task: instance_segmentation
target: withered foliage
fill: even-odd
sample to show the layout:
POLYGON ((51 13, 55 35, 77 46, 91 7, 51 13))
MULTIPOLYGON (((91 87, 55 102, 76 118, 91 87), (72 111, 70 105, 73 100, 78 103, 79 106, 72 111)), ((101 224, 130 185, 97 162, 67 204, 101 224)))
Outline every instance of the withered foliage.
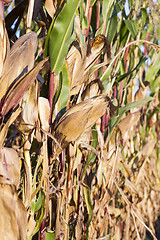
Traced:
MULTIPOLYGON (((137 5, 134 6, 137 11, 133 10, 127 16, 123 4, 110 1, 108 5, 103 1, 51 1, 23 1, 12 3, 12 10, 8 13, 7 4, 11 6, 9 1, 0 1, 0 214, 0 239, 62 239, 66 240, 101 239, 119 240, 142 239, 159 239, 157 228, 160 214, 160 177, 159 156, 160 142, 159 79, 159 47, 150 35, 141 35, 148 23, 148 18, 153 16, 153 8, 149 17, 144 7, 141 9, 143 18, 139 19, 137 5), (51 51, 48 46, 52 42, 61 50, 57 53, 51 51), (73 6, 73 18, 66 28, 68 13, 73 6), (52 36, 52 32, 57 24, 59 27, 57 36, 52 36), (146 62, 145 55, 150 57, 151 67, 146 62), (61 69, 56 76, 54 70, 62 64, 61 69), (138 43, 143 44, 144 50, 136 47, 138 43), (18 28, 19 37, 17 40, 16 33, 18 28), (94 17, 96 22, 96 29, 94 25, 94 17), (70 39, 66 36, 70 32, 70 39), (66 33, 62 32, 64 26, 66 33), (60 61, 65 52, 65 57, 60 61), (51 64, 54 58, 55 63, 51 64)), ((148 3, 144 2, 146 8, 148 3)))

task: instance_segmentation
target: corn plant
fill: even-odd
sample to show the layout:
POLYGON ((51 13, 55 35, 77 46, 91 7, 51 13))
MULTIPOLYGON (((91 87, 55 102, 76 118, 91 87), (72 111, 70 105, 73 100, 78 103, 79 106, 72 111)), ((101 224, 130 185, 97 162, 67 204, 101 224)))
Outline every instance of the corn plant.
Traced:
POLYGON ((89 239, 159 239, 160 234, 158 230, 160 213, 159 196, 160 186, 159 147, 160 133, 159 90, 160 56, 158 18, 160 16, 159 3, 150 1, 83 0, 41 1, 29 1, 23 0, 14 2, 0 1, 0 192, 1 214, 0 221, 1 225, 0 234, 1 239, 74 239, 78 240, 89 239))

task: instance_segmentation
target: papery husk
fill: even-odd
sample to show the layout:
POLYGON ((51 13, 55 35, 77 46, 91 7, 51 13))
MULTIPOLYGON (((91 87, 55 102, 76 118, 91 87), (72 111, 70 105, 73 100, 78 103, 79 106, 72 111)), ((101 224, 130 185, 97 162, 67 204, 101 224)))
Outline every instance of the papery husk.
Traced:
POLYGON ((96 80, 91 81, 85 88, 83 92, 81 97, 82 101, 86 100, 87 99, 98 95, 101 94, 104 89, 102 82, 98 79, 94 79, 96 80))
MULTIPOLYGON (((96 96, 79 103, 67 110, 62 116, 55 124, 52 130, 52 133, 62 148, 65 148, 69 143, 74 141, 78 139, 83 132, 95 124, 98 119, 108 110, 111 114, 112 115, 115 109, 115 108, 110 99, 108 96, 101 94, 103 95, 96 96)), ((61 152, 61 149, 57 148, 60 149, 55 151, 61 152)))
MULTIPOLYGON (((99 35, 87 43, 86 44, 86 51, 83 46, 79 39, 73 42, 67 55, 66 59, 68 66, 68 70, 71 83, 70 84, 70 95, 72 95, 77 94, 82 86, 83 83, 87 83, 88 79, 88 72, 92 65, 93 65, 104 49, 107 45, 107 50, 109 47, 109 53, 110 51, 110 46, 105 36, 101 35, 99 35)), ((109 56, 110 58, 110 53, 109 56)))

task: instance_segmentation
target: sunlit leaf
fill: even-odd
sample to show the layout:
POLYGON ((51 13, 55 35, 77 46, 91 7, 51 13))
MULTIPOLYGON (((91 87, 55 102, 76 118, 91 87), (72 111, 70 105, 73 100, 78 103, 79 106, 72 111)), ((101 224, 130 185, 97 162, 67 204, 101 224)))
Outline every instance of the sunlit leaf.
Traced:
POLYGON ((137 29, 136 22, 132 20, 126 20, 124 21, 128 29, 131 33, 133 38, 135 39, 137 36, 137 32, 138 34, 137 29))
POLYGON ((125 78, 131 74, 136 70, 136 73, 138 71, 141 66, 146 60, 147 58, 145 56, 141 56, 141 57, 138 63, 134 69, 122 75, 116 79, 116 82, 120 82, 121 81, 125 78))
POLYGON ((60 110, 64 108, 65 107, 66 107, 69 97, 70 91, 70 81, 66 65, 64 63, 62 70, 62 86, 60 95, 59 99, 60 105, 60 110))
POLYGON ((93 210, 91 202, 90 191, 88 187, 84 187, 83 189, 84 191, 84 195, 87 208, 88 214, 87 230, 86 233, 86 239, 88 239, 88 229, 93 216, 93 210))
POLYGON ((51 31, 49 39, 49 52, 51 68, 51 71, 55 73, 56 74, 58 74, 61 69, 63 65, 64 58, 66 55, 69 47, 71 36, 71 35, 73 28, 73 22, 76 10, 79 4, 79 0, 71 0, 67 1, 62 10, 59 14, 54 23, 53 29, 51 31))
POLYGON ((54 232, 46 232, 45 239, 48 240, 55 240, 55 236, 54 232))

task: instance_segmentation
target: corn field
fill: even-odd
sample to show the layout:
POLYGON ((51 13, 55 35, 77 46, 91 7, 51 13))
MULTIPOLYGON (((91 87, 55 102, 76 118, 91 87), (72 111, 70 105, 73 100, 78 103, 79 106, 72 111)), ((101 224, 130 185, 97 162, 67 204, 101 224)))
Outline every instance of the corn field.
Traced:
POLYGON ((151 240, 160 239, 160 86, 160 29, 159 25, 160 11, 160 2, 151 0, 143 1, 93 0, 17 0, 13 1, 1 0, 0 5, 0 239, 7 240, 103 240, 134 240, 138 239, 151 240))

